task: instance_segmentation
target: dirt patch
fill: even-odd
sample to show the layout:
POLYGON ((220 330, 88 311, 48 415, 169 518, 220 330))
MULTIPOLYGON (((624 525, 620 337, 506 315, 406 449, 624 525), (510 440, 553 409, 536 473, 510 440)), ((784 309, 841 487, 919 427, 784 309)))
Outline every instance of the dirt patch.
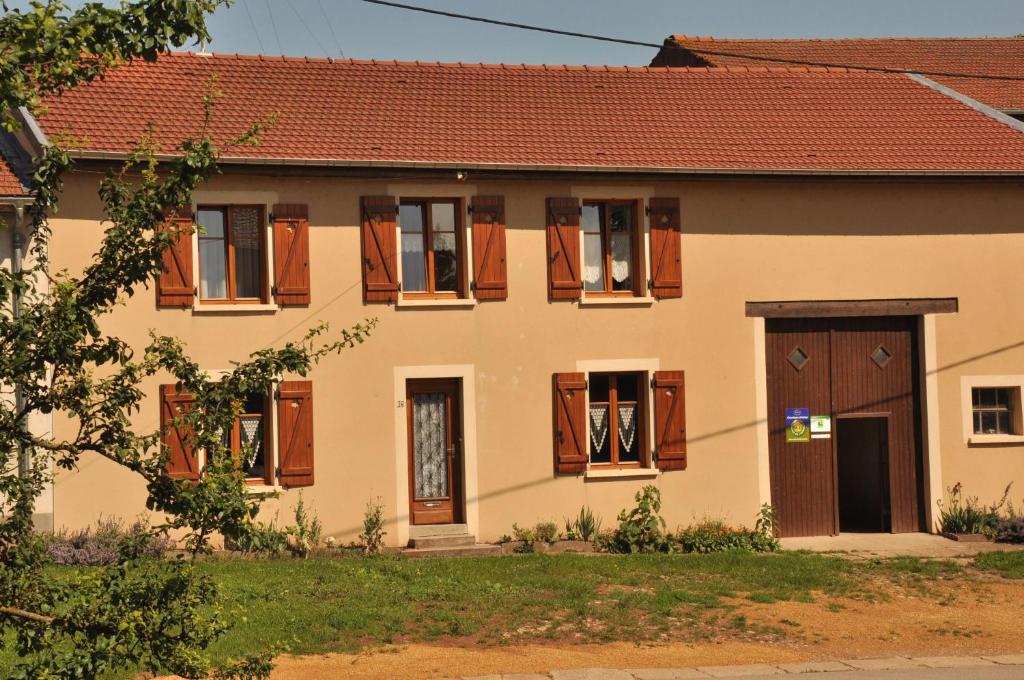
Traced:
POLYGON ((927 591, 913 584, 893 585, 874 599, 833 598, 816 593, 812 602, 787 601, 767 603, 734 600, 735 609, 708 623, 708 641, 681 643, 633 644, 619 641, 602 645, 561 643, 517 645, 491 647, 419 644, 380 648, 365 653, 280 658, 274 680, 296 680, 309 677, 354 680, 406 679, 411 680, 589 667, 661 667, 785 662, 824 659, 911 655, 999 654, 1024 652, 1018 624, 1024 619, 1024 582, 958 581, 927 581, 927 591), (757 640, 772 639, 770 646, 757 640))

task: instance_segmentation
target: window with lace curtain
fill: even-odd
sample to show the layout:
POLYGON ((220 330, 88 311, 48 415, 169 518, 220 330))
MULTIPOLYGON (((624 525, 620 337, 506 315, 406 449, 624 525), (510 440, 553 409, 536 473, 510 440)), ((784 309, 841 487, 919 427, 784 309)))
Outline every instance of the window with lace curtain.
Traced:
POLYGON ((258 393, 251 393, 246 397, 241 410, 229 432, 224 432, 224 442, 230 449, 233 455, 239 459, 240 466, 250 483, 272 485, 274 481, 272 454, 268 445, 269 440, 268 427, 270 420, 270 404, 268 396, 258 393))
POLYGON ((199 298, 205 303, 262 303, 267 301, 266 242, 264 208, 258 205, 240 206, 200 206, 196 213, 196 221, 201 230, 198 234, 199 253, 199 298))
POLYGON ((643 294, 643 269, 640 258, 642 251, 640 237, 642 231, 638 217, 638 203, 634 201, 583 201, 581 223, 583 258, 581 273, 585 295, 638 296, 643 294))
POLYGON ((605 465, 612 467, 639 467, 646 464, 643 453, 645 449, 646 424, 643 373, 591 373, 588 378, 589 404, 589 453, 591 466, 605 465))

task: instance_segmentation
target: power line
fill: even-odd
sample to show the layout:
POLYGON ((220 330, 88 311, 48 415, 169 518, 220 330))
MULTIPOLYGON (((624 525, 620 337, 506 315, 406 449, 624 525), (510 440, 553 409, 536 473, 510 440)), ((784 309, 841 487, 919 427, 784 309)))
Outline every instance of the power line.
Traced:
POLYGON ((261 38, 254 21, 246 0, 241 0, 240 3, 244 9, 255 35, 260 48, 260 53, 265 53, 265 51, 261 38))
POLYGON ((367 3, 475 22, 538 32, 633 46, 648 47, 658 49, 675 49, 688 51, 703 55, 734 57, 752 60, 794 65, 849 69, 872 72, 899 74, 915 73, 924 76, 1014 81, 1024 81, 1024 76, 1002 76, 990 74, 905 69, 773 57, 717 50, 647 42, 551 28, 505 21, 405 4, 388 0, 361 0, 367 3))
POLYGON ((327 13, 321 1, 322 0, 315 0, 318 6, 325 19, 327 25, 333 40, 338 50, 340 56, 344 57, 344 53, 337 35, 333 27, 330 17, 327 13))
POLYGON ((278 48, 278 53, 283 55, 284 53, 281 44, 276 24, 270 2, 270 0, 265 0, 266 5, 269 18, 269 22, 273 30, 273 34, 278 48))
POLYGON ((323 45, 310 28, 303 18, 302 15, 295 7, 292 0, 285 0, 291 9, 307 32, 327 58, 332 55, 323 45))

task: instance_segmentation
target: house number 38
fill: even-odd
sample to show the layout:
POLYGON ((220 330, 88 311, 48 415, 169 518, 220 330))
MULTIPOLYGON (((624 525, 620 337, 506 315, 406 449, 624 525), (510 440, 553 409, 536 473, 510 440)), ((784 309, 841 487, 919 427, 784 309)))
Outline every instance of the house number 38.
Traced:
POLYGON ((398 400, 396 403, 396 407, 399 408, 404 408, 405 406, 405 401, 403 400, 398 400))

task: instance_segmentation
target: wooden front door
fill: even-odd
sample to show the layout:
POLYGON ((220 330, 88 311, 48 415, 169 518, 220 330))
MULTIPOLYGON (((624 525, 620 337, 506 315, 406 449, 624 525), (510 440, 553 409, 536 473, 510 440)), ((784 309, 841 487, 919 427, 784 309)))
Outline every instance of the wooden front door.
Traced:
POLYGON ((915 317, 864 317, 860 318, 774 319, 766 320, 766 355, 770 467, 772 502, 777 512, 782 536, 832 535, 840 532, 838 443, 840 418, 867 417, 886 419, 886 470, 864 471, 879 477, 891 532, 923 531, 921 434, 919 408, 918 365, 915 317), (829 437, 789 442, 786 438, 786 409, 806 408, 813 414, 832 416, 829 437))
POLYGON ((462 521, 461 428, 460 383, 456 379, 432 380, 411 380, 407 382, 410 518, 413 525, 458 523, 462 521))

